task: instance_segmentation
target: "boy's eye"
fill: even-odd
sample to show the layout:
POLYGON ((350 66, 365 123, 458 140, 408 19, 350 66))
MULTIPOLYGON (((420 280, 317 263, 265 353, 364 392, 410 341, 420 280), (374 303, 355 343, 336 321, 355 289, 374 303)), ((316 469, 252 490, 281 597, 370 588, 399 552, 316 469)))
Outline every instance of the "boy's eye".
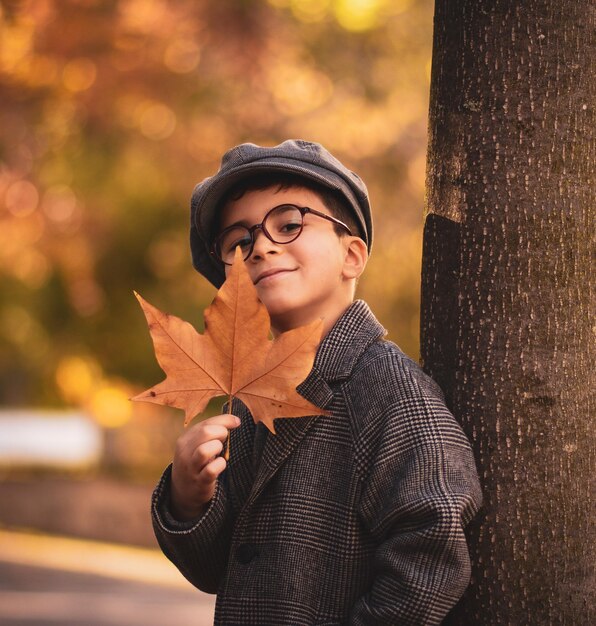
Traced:
POLYGON ((302 228, 302 216, 298 208, 293 205, 281 205, 271 212, 266 219, 266 228, 274 238, 279 237, 282 242, 297 236, 302 228))
POLYGON ((221 249, 224 254, 229 254, 234 252, 237 247, 239 247, 244 250, 246 250, 250 247, 251 243, 251 236, 247 233, 240 234, 236 233, 230 233, 221 243, 221 249))
POLYGON ((278 226, 278 229, 281 234, 292 234, 301 228, 301 221, 297 221, 293 220, 294 221, 288 221, 278 226))
POLYGON ((237 240, 237 241, 231 243, 229 247, 230 251, 234 251, 236 247, 239 247, 243 249, 248 249, 246 248, 250 247, 251 242, 250 237, 245 237, 247 238, 242 238, 237 240))

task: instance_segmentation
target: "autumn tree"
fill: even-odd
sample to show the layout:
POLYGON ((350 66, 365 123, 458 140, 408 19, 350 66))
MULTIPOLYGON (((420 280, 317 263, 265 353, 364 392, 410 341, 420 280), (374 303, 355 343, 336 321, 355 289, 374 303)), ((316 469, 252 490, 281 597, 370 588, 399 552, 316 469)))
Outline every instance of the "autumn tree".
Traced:
POLYGON ((470 529, 474 579, 466 595, 450 616, 449 623, 470 625, 594 624, 595 588, 594 463, 595 455, 594 404, 593 268, 589 262, 594 243, 594 86, 593 61, 596 56, 593 3, 588 0, 532 0, 522 3, 506 0, 436 0, 428 160, 428 206, 424 233, 421 343, 423 367, 444 386, 449 404, 473 441, 485 495, 484 512, 470 529))

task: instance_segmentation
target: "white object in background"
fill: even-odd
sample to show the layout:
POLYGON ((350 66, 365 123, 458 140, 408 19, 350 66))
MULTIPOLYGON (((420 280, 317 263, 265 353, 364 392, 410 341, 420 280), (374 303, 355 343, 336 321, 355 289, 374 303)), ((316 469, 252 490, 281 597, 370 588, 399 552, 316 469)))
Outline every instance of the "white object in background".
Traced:
POLYGON ((34 465, 69 467, 87 466, 98 462, 102 454, 103 444, 102 432, 98 425, 83 413, 35 410, 4 409, 0 411, 0 466, 13 465, 29 466, 34 465))

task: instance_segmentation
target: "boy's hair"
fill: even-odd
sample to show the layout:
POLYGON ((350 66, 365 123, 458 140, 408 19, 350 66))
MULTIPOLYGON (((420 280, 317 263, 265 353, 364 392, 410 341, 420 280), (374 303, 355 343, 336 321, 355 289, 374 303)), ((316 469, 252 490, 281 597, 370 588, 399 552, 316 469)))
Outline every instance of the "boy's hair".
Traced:
MULTIPOLYGON (((259 191, 270 188, 275 188, 279 191, 295 188, 302 188, 310 190, 318 196, 333 217, 346 224, 354 236, 359 236, 359 229, 352 211, 341 194, 315 182, 295 174, 282 172, 266 172, 237 182, 227 191, 221 199, 216 212, 217 218, 221 216, 222 209, 230 202, 241 199, 245 194, 251 191, 259 191)), ((347 235, 346 231, 340 225, 334 224, 334 232, 341 237, 347 235)), ((220 228, 220 220, 216 218, 211 235, 212 240, 217 234, 220 228)))

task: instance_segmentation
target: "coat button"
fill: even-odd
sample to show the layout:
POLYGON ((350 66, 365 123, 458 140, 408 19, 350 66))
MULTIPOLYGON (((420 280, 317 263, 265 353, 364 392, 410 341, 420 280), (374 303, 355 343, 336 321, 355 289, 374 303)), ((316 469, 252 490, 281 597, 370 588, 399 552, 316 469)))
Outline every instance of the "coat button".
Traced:
POLYGON ((247 564, 253 560, 254 558, 258 556, 259 552, 258 548, 254 545, 245 543, 239 545, 236 551, 236 556, 239 562, 243 564, 247 564))

